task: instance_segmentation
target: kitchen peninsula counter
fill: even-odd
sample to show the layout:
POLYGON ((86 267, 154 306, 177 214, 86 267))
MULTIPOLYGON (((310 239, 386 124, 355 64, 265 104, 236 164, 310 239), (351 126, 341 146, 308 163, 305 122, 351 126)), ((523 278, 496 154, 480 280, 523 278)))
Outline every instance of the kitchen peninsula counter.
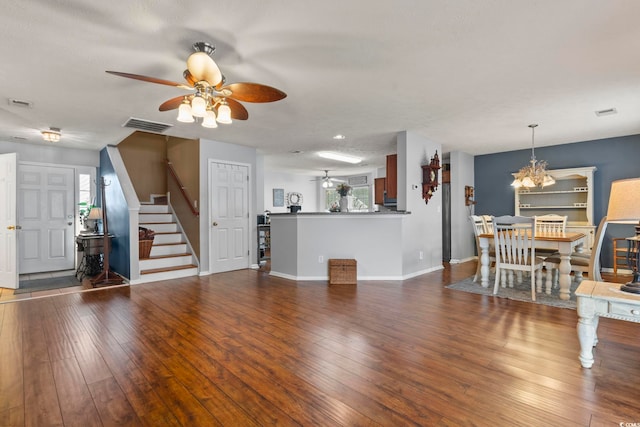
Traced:
POLYGON ((357 259, 358 280, 403 280, 403 242, 407 229, 405 222, 412 213, 404 211, 385 211, 383 212, 322 212, 274 213, 270 214, 271 228, 271 275, 296 280, 328 280, 328 259, 357 259))

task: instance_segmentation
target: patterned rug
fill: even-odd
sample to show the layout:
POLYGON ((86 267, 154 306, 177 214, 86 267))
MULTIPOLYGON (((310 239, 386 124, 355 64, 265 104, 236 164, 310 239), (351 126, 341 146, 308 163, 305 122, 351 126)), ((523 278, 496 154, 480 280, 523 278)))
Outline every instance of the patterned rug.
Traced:
MULTIPOLYGON (((572 280, 571 287, 571 300, 563 300, 559 299, 559 289, 552 289, 550 296, 543 292, 536 294, 536 299, 535 303, 563 308, 576 309, 576 298, 574 292, 578 285, 572 280)), ((532 302, 531 297, 530 281, 524 279, 522 284, 514 283, 514 288, 499 288, 496 297, 506 298, 519 301, 532 302)), ((454 283, 445 288, 484 295, 493 296, 494 276, 492 275, 489 280, 489 288, 483 288, 479 282, 474 284, 472 276, 460 282, 454 283)))

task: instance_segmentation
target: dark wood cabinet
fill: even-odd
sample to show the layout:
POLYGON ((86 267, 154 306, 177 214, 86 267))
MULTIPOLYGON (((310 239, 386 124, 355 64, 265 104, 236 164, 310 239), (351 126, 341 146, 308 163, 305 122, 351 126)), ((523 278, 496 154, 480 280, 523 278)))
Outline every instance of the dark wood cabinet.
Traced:
POLYGON ((386 178, 384 177, 380 177, 382 178, 375 178, 374 181, 374 203, 378 205, 383 205, 384 203, 384 194, 386 182, 386 178))
POLYGON ((387 155, 386 162, 386 193, 387 199, 397 199, 397 154, 393 154, 391 155, 387 155))

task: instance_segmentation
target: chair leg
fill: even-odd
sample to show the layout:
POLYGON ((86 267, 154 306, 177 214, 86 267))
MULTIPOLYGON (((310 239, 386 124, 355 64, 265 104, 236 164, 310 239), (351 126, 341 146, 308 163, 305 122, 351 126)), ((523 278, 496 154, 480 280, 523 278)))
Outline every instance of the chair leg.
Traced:
POLYGON ((540 269, 539 269, 534 272, 531 273, 531 287, 532 301, 536 301, 536 290, 537 288, 536 283, 540 284, 542 276, 542 273, 540 269))
POLYGON ((496 266, 496 270, 494 283, 494 287, 493 294, 496 295, 498 290, 500 279, 501 273, 504 273, 496 266))
POLYGON ((479 256, 477 262, 477 267, 476 272, 474 276, 473 281, 474 283, 477 282, 478 278, 482 277, 481 276, 481 260, 479 256))

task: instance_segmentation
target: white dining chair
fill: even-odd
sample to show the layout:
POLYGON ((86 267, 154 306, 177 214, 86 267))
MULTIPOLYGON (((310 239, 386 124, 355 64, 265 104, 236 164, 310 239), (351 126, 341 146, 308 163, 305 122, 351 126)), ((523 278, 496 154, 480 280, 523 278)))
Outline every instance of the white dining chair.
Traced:
POLYGON ((501 278, 503 287, 506 286, 506 279, 508 275, 508 287, 514 286, 513 272, 530 272, 532 301, 536 301, 536 281, 541 281, 544 259, 536 256, 534 218, 517 216, 502 216, 493 218, 494 240, 496 256, 496 271, 493 295, 497 294, 501 278))
MULTIPOLYGON (((567 216, 552 214, 545 215, 534 216, 536 233, 555 234, 560 234, 566 232, 567 216)), ((559 257, 559 253, 554 249, 538 248, 537 251, 537 255, 545 258, 546 279, 545 284, 547 294, 549 294, 552 286, 558 284, 559 270, 554 267, 553 261, 559 257), (549 262, 546 261, 548 257, 555 257, 549 262)), ((538 292, 541 292, 542 288, 542 280, 538 284, 538 292)))
MULTIPOLYGON (((592 250, 587 253, 576 253, 571 256, 571 270, 574 274, 574 279, 577 283, 581 282, 585 273, 589 279, 596 281, 601 281, 600 268, 600 255, 606 229, 608 224, 606 216, 601 221, 597 229, 592 250)), ((559 254, 545 258, 545 265, 547 269, 546 286, 545 293, 550 294, 551 288, 558 286, 559 265, 561 260, 559 254), (552 285, 549 284, 551 279, 550 271, 554 271, 552 285)))
MULTIPOLYGON (((473 282, 477 282, 477 281, 481 276, 481 250, 480 246, 479 235, 485 233, 489 233, 486 228, 486 222, 482 216, 474 215, 470 215, 469 217, 472 223, 475 239, 477 250, 478 259, 476 272, 473 279, 473 282)), ((489 253, 490 261, 490 267, 495 261, 495 251, 492 245, 490 245, 489 253)))

